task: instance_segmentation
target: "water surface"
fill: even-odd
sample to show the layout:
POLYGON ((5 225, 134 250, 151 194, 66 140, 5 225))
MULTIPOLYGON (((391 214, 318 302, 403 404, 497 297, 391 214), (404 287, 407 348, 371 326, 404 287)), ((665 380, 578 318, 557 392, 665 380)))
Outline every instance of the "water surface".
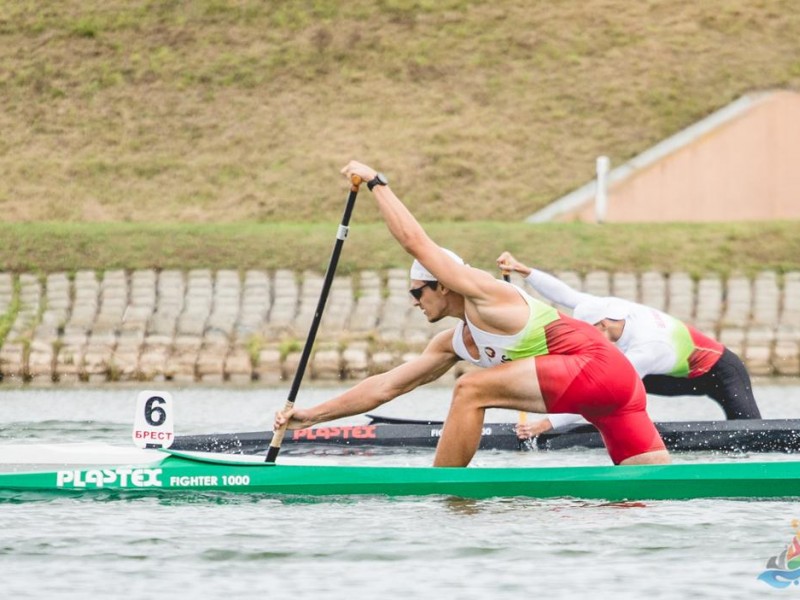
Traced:
MULTIPOLYGON (((743 598, 797 595, 796 589, 776 590, 757 580, 769 557, 782 551, 794 535, 790 521, 800 517, 800 504, 793 501, 758 502, 711 500, 615 503, 517 498, 473 501, 444 498, 331 498, 319 500, 214 494, 149 497, 89 496, 0 503, 0 597, 16 599, 97 598, 263 598, 280 594, 300 598, 481 598, 501 594, 517 597, 570 598, 590 593, 593 598, 743 598)), ((126 445, 138 389, 80 388, 0 391, 0 453, 4 444, 92 440, 126 445)), ((286 389, 173 389, 178 433, 267 429, 273 412, 285 402, 286 389)), ((555 453, 479 452, 475 462, 480 465, 609 464, 604 452, 575 450, 555 453)), ((430 386, 382 408, 379 412, 395 416, 438 418, 445 416, 450 389, 430 386)), ((722 412, 708 399, 651 399, 650 411, 657 420, 720 419, 722 412)), ((757 392, 765 418, 800 417, 800 386, 761 385, 757 392)), ((429 465, 431 450, 404 450, 338 458, 360 463, 429 465)), ((338 389, 308 388, 297 402, 311 404, 327 398, 338 389)), ((787 460, 785 455, 739 456, 728 460, 787 460)), ((725 460, 718 456, 682 456, 675 460, 725 460)), ((514 414, 495 411, 488 420, 513 420, 514 414)))

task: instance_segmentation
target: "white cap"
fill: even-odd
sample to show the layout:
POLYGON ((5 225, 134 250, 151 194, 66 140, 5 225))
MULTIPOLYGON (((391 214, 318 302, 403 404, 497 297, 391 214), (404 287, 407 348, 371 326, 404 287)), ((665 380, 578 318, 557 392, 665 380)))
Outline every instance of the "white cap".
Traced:
POLYGON ((605 319, 622 320, 626 318, 629 314, 627 303, 623 300, 613 297, 600 297, 583 301, 576 306, 573 313, 574 318, 588 323, 593 325, 605 319))
MULTIPOLYGON (((409 278, 412 280, 429 281, 437 281, 437 278, 426 269, 418 260, 414 260, 410 270, 409 278)), ((455 253, 445 248, 440 248, 457 263, 463 265, 464 261, 455 253)))

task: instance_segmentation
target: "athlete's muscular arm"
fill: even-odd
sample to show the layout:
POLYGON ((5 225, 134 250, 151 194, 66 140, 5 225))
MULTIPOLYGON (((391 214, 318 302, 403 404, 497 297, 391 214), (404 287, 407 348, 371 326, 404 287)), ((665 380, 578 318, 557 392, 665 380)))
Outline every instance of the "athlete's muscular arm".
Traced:
POLYGON ((582 421, 585 421, 581 415, 569 413, 558 413, 548 415, 552 428, 554 429, 582 421))
MULTIPOLYGON (((465 265, 456 264, 427 234, 412 214, 388 186, 377 186, 372 190, 388 229, 405 250, 416 259, 446 287, 466 297, 480 310, 481 306, 491 305, 499 310, 499 304, 518 305, 518 294, 511 288, 484 271, 465 265)), ((356 161, 352 161, 341 170, 348 179, 354 174, 367 181, 374 178, 376 171, 370 167, 356 161)))
POLYGON ((551 301, 568 308, 573 309, 583 301, 595 298, 593 295, 581 292, 576 290, 557 278, 543 271, 532 269, 530 274, 524 280, 544 297, 551 301))
POLYGON ((532 269, 520 261, 509 252, 504 250, 496 260, 499 269, 506 273, 515 272, 520 273, 523 277, 527 277, 530 273, 532 269))
POLYGON ((521 439, 529 439, 537 436, 541 434, 566 425, 583 421, 586 422, 581 415, 568 413, 558 413, 556 414, 550 414, 545 418, 537 421, 526 423, 520 423, 515 426, 517 436, 521 439))
POLYGON ((304 409, 295 409, 286 413, 279 412, 275 414, 274 428, 278 429, 288 420, 288 429, 300 429, 319 423, 367 412, 419 386, 436 380, 454 365, 459 359, 452 348, 453 328, 438 333, 429 343, 421 355, 387 372, 369 377, 339 396, 313 407, 304 409))
POLYGON ((517 272, 525 277, 525 281, 546 299, 571 309, 575 308, 580 302, 593 298, 594 296, 576 290, 557 278, 543 271, 532 268, 517 260, 510 252, 505 251, 497 259, 498 266, 501 270, 517 272))
POLYGON ((528 440, 536 437, 554 428, 549 418, 545 418, 533 422, 519 423, 515 424, 515 431, 519 439, 528 440))

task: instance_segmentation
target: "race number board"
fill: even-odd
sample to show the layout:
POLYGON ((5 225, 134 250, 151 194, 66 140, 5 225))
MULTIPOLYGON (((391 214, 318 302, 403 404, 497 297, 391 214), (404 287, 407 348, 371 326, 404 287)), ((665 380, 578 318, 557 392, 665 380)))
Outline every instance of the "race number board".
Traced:
POLYGON ((132 435, 134 444, 140 448, 169 448, 174 440, 173 402, 171 394, 163 391, 141 391, 138 396, 133 430, 132 435))

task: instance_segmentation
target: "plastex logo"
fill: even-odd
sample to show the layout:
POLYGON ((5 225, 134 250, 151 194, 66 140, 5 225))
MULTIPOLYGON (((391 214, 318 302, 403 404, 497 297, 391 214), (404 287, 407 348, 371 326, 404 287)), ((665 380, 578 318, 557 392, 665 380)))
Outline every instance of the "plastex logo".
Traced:
POLYGON ((786 588, 793 584, 800 585, 800 522, 796 519, 791 522, 795 534, 788 546, 780 554, 770 557, 766 565, 766 569, 757 578, 775 588, 786 588))
POLYGON ((101 489, 109 487, 126 488, 163 487, 160 477, 163 469, 121 467, 108 469, 71 470, 57 471, 57 487, 80 489, 86 488, 93 489, 101 489))

